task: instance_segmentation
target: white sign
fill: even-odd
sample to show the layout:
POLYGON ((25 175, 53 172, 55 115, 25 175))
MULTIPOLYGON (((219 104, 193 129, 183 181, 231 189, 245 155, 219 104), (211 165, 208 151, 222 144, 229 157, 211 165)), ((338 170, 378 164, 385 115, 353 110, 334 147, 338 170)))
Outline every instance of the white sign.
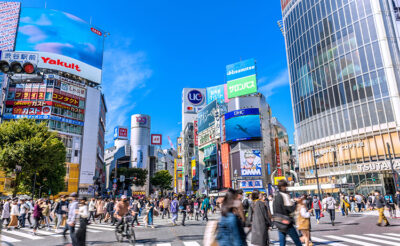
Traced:
POLYGON ((125 176, 124 175, 120 175, 120 182, 124 182, 125 180, 125 176))
MULTIPOLYGON (((360 164, 357 165, 357 168, 359 172, 371 172, 380 171, 391 170, 391 165, 389 161, 379 161, 381 162, 376 162, 360 164)), ((396 169, 400 169, 400 160, 393 160, 393 168, 396 169)))
POLYGON ((67 93, 80 97, 85 98, 85 89, 80 87, 76 86, 63 82, 61 82, 60 90, 67 93))
POLYGON ((20 8, 20 2, 1 2, 0 5, 0 50, 7 51, 14 50, 15 39, 18 25, 20 8))
POLYGON ((193 114, 198 112, 205 106, 206 98, 206 89, 202 88, 203 89, 195 88, 184 88, 182 94, 182 102, 183 112, 185 113, 189 113, 193 114))
POLYGON ((160 134, 152 134, 151 137, 151 144, 154 145, 162 145, 162 135, 160 134))

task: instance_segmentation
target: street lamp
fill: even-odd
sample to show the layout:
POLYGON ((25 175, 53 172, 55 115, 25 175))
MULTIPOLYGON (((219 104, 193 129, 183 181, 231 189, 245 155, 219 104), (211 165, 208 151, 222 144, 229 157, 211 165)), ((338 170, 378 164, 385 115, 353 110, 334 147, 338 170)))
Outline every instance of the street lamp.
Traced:
POLYGON ((321 198, 321 194, 319 182, 318 171, 317 162, 317 158, 319 158, 322 156, 318 154, 318 155, 315 154, 315 150, 314 145, 312 149, 313 153, 313 156, 315 169, 315 173, 317 182, 318 194, 320 202, 322 200, 321 198))

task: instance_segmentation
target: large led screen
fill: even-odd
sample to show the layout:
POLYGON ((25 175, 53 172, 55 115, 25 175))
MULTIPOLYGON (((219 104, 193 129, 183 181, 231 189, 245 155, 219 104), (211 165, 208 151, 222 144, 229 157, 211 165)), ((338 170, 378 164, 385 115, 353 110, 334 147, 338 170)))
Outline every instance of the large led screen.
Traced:
POLYGON ((21 8, 19 25, 17 34, 16 47, 16 51, 32 51, 53 53, 69 57, 85 63, 99 69, 102 69, 103 47, 103 36, 102 32, 94 28, 80 18, 70 14, 54 10, 35 8, 21 8))
POLYGON ((225 114, 225 127, 226 141, 233 141, 248 140, 262 137, 261 136, 261 132, 259 111, 258 108, 248 108, 250 109, 245 109, 233 111, 225 114))

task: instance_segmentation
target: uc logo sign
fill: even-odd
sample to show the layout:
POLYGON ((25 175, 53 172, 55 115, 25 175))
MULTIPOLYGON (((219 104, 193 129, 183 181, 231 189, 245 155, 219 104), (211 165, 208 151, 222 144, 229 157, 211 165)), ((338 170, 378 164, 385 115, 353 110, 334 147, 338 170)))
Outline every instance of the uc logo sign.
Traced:
POLYGON ((188 94, 188 98, 189 102, 195 105, 201 104, 203 101, 203 96, 201 92, 197 90, 191 90, 188 94))
POLYGON ((136 122, 140 124, 141 125, 145 125, 147 122, 147 118, 145 117, 136 117, 136 122))

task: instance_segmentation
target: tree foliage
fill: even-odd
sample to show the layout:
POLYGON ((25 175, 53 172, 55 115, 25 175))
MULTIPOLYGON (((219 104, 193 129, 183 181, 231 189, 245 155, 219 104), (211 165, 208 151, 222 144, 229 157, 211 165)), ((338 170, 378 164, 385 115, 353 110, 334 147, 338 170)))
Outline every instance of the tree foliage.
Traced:
POLYGON ((171 184, 173 180, 173 178, 170 174, 168 170, 163 170, 156 172, 153 177, 150 178, 150 182, 152 185, 157 187, 161 189, 162 194, 164 190, 167 190, 172 189, 171 184))
MULTIPOLYGON (((121 184, 125 183, 125 187, 127 187, 133 185, 140 186, 144 186, 146 182, 147 178, 148 171, 146 169, 138 168, 130 168, 120 167, 122 168, 118 168, 117 173, 119 179, 120 175, 124 175, 125 177, 125 181, 123 182, 119 182, 119 184, 121 184)), ((112 180, 116 177, 114 172, 110 172, 110 180, 112 180)))
POLYGON ((15 171, 17 166, 21 166, 21 171, 17 173, 13 190, 14 197, 18 192, 28 194, 32 192, 35 176, 36 173, 36 192, 41 187, 42 192, 56 194, 64 189, 64 180, 66 173, 65 161, 66 159, 66 150, 62 141, 57 137, 57 133, 49 131, 46 122, 38 124, 32 119, 22 119, 14 121, 7 121, 0 124, 0 169, 7 174, 11 174, 15 171))

